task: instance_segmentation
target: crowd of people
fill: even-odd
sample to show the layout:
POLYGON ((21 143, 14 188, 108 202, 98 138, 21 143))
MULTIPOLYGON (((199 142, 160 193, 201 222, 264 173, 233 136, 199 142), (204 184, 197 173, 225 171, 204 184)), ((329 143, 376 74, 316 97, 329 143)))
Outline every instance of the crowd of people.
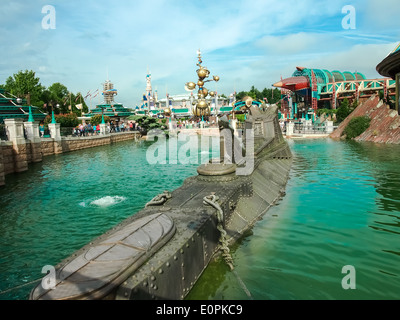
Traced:
MULTIPOLYGON (((138 127, 135 121, 130 121, 126 123, 124 122, 117 122, 111 121, 106 123, 106 133, 136 131, 138 127)), ((86 123, 84 124, 80 124, 73 129, 72 135, 76 137, 88 136, 91 135, 91 136, 100 134, 100 124, 96 125, 92 125, 91 123, 86 123)))
POLYGON ((193 120, 181 119, 183 120, 178 120, 177 122, 172 125, 174 129, 187 129, 202 128, 200 127, 206 128, 211 127, 215 127, 217 126, 215 120, 210 120, 212 121, 206 120, 208 121, 202 121, 201 119, 193 120))

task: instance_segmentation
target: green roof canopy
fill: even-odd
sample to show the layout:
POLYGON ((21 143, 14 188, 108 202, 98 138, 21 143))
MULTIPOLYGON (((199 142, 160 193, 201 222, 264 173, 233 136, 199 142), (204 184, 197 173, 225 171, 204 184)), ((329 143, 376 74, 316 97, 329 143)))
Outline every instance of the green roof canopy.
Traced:
POLYGON ((189 111, 189 109, 187 108, 181 108, 177 109, 173 108, 172 111, 172 112, 177 113, 188 113, 189 111))

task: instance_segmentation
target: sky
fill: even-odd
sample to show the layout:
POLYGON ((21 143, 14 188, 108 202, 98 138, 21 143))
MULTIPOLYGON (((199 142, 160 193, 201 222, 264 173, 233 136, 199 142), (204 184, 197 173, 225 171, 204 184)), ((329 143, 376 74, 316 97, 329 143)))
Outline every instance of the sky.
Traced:
MULTIPOLYGON (((0 0, 0 84, 5 83, 6 79, 19 71, 33 70, 40 79, 41 84, 47 87, 56 82, 62 83, 73 93, 81 92, 85 95, 101 88, 105 80, 109 79, 118 91, 115 101, 121 103, 126 107, 134 107, 139 104, 145 91, 147 71, 151 73, 153 90, 157 90, 159 98, 164 98, 167 92, 172 95, 185 93, 184 84, 190 81, 197 82, 197 49, 202 51, 203 65, 210 69, 210 74, 220 76, 220 82, 209 82, 205 87, 227 96, 233 92, 248 91, 253 86, 259 89, 272 88, 272 84, 283 78, 290 77, 297 66, 344 71, 360 72, 369 78, 381 78, 375 67, 400 43, 400 0, 299 0, 295 1, 275 0, 217 0, 209 1, 165 0, 122 0, 118 1, 88 0, 79 1, 71 0, 0 0), (48 11, 46 6, 52 6, 55 11, 48 11)), ((91 100, 87 98, 86 103, 93 108, 102 101, 101 94, 91 100)))

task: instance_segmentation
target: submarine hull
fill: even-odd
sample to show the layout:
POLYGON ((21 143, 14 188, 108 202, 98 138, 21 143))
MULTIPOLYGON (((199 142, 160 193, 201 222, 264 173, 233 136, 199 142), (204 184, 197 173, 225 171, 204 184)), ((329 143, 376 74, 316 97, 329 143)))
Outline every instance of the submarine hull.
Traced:
POLYGON ((292 155, 289 147, 282 135, 278 120, 277 107, 273 105, 266 110, 260 110, 253 105, 250 109, 250 117, 246 120, 244 130, 254 134, 253 148, 246 147, 246 151, 253 149, 250 154, 253 166, 250 174, 238 175, 238 169, 244 164, 206 164, 198 167, 198 175, 186 179, 181 187, 171 192, 155 197, 146 207, 124 221, 105 234, 99 237, 56 266, 57 283, 55 287, 44 289, 39 285, 31 291, 30 299, 102 299, 135 300, 150 299, 177 300, 184 299, 193 287, 211 260, 221 253, 232 269, 235 264, 223 250, 235 243, 249 229, 283 196, 292 163, 292 155), (61 287, 70 288, 65 292, 76 292, 77 294, 59 294, 61 287), (68 269, 68 273, 62 273, 66 266, 71 264, 77 267, 68 269), (108 263, 110 269, 103 273, 101 267, 108 263), (152 226, 140 237, 139 235, 148 224, 152 226), (103 248, 95 251, 96 255, 87 253, 93 252, 94 248, 103 248), (91 288, 90 283, 96 283, 91 288), (75 261, 80 258, 80 263, 75 261))

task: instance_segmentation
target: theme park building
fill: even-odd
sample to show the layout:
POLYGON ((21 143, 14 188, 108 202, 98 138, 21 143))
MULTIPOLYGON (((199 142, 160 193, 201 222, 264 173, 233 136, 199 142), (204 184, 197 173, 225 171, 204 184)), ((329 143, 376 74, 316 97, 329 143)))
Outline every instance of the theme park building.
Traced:
POLYGON ((300 118, 309 115, 316 114, 317 110, 322 108, 335 109, 340 106, 341 101, 346 98, 351 102, 355 100, 364 101, 379 91, 383 91, 384 95, 388 100, 396 95, 396 87, 395 80, 389 78, 373 79, 367 79, 362 73, 346 71, 342 72, 337 70, 331 71, 323 69, 313 69, 301 67, 296 67, 296 69, 290 78, 283 79, 272 86, 281 88, 282 96, 281 112, 284 118, 300 118))
POLYGON ((102 95, 104 96, 104 100, 103 104, 96 105, 95 109, 90 111, 86 116, 91 117, 98 114, 110 117, 110 118, 115 119, 125 118, 135 114, 133 112, 123 106, 123 104, 114 102, 114 96, 117 95, 117 91, 114 87, 113 83, 108 79, 103 85, 103 90, 102 95))
POLYGON ((37 121, 35 120, 42 121, 48 115, 42 112, 36 106, 27 106, 27 100, 25 99, 18 98, 8 93, 3 89, 0 88, 0 123, 4 123, 4 119, 8 119, 12 118, 21 119, 25 121, 32 120, 37 121))

